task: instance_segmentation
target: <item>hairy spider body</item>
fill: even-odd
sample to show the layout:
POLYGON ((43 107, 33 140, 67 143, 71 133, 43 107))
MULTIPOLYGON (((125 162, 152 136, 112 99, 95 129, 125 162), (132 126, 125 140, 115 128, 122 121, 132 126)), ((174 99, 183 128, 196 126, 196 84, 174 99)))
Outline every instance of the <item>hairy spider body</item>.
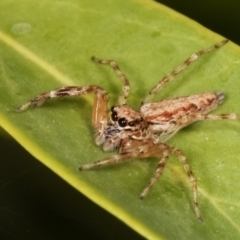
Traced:
POLYGON ((201 215, 198 207, 197 194, 197 183, 185 156, 180 149, 168 146, 165 142, 174 135, 182 128, 196 121, 208 119, 208 120, 227 119, 240 119, 239 115, 234 113, 217 115, 208 113, 218 107, 224 99, 223 92, 216 93, 210 92, 164 100, 156 102, 150 102, 153 95, 160 90, 180 72, 196 60, 199 56, 219 48, 229 41, 225 40, 210 47, 193 54, 185 61, 173 71, 158 82, 156 86, 152 88, 148 95, 141 104, 139 111, 134 110, 125 103, 128 96, 130 88, 129 82, 114 60, 101 60, 92 56, 92 60, 98 63, 108 65, 112 67, 123 84, 122 91, 115 106, 109 110, 107 92, 99 86, 91 85, 81 87, 77 86, 67 86, 39 95, 17 109, 17 111, 22 111, 31 106, 39 107, 45 101, 50 98, 68 96, 79 96, 90 93, 95 93, 95 99, 92 114, 92 122, 97 134, 96 141, 96 145, 103 145, 103 150, 108 151, 118 149, 119 153, 102 160, 82 165, 78 170, 84 170, 96 167, 128 160, 135 157, 140 158, 146 158, 154 155, 160 159, 154 174, 147 186, 140 195, 140 199, 144 198, 151 187, 157 180, 161 176, 167 161, 170 155, 174 154, 178 157, 184 168, 188 176, 192 186, 195 212, 199 220, 201 220, 201 215))

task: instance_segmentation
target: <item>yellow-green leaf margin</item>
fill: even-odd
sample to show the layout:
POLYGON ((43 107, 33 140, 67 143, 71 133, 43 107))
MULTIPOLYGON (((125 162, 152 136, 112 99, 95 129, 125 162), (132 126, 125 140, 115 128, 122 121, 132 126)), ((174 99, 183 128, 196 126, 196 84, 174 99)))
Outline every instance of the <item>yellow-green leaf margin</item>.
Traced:
MULTIPOLYGON (((128 102, 133 108, 137 109, 142 99, 148 92, 163 76, 171 71, 195 51, 200 50, 220 41, 224 38, 204 28, 195 22, 159 4, 149 0, 102 0, 38 1, 34 0, 16 1, 1 0, 0 8, 0 125, 34 156, 77 189, 130 226, 148 239, 240 239, 240 193, 238 189, 240 162, 240 123, 236 121, 211 121, 195 124, 183 130, 168 142, 169 145, 178 147, 184 152, 198 181, 199 191, 199 204, 204 221, 199 224, 194 212, 191 188, 187 177, 181 165, 175 157, 170 158, 162 177, 149 193, 145 200, 139 201, 139 195, 153 174, 158 160, 154 158, 147 160, 135 160, 127 163, 79 173, 78 168, 82 164, 102 159, 113 153, 106 153, 94 144, 94 131, 91 125, 91 111, 93 104, 92 96, 70 99, 53 100, 36 110, 30 109, 22 113, 15 112, 15 108, 40 93, 65 85, 83 85, 96 84, 109 91, 110 105, 114 105, 121 88, 120 82, 110 67, 95 64, 89 58, 94 55, 104 59, 115 59, 131 82, 131 95, 128 102)), ((229 42, 226 46, 203 57, 183 72, 158 95, 156 99, 168 98, 208 91, 223 91, 226 95, 226 100, 216 112, 240 112, 240 52, 238 47, 229 42)))

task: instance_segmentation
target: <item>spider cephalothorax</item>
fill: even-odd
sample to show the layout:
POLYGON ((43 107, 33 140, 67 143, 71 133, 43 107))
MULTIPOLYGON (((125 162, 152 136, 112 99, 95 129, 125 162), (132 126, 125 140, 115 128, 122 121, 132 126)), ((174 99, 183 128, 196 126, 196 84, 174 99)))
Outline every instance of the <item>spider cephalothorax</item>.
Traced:
POLYGON ((161 175, 169 156, 174 153, 183 165, 192 185, 194 202, 194 209, 199 220, 201 220, 201 215, 198 207, 197 194, 197 183, 185 156, 179 149, 168 146, 165 142, 175 134, 182 128, 196 121, 210 119, 208 120, 225 119, 240 119, 239 115, 234 113, 217 115, 208 113, 217 108, 224 98, 223 93, 216 93, 210 92, 154 102, 151 102, 151 98, 179 73, 200 56, 213 50, 219 48, 229 41, 225 40, 210 47, 193 54, 185 61, 173 71, 157 83, 142 102, 138 112, 126 105, 126 100, 128 96, 130 88, 129 82, 114 60, 100 60, 93 56, 92 60, 101 64, 106 64, 112 67, 123 84, 122 91, 115 106, 108 110, 108 100, 106 91, 100 87, 95 85, 90 85, 81 87, 75 86, 62 87, 58 89, 39 95, 17 109, 17 111, 22 111, 31 106, 39 106, 46 100, 50 98, 68 96, 78 96, 90 93, 95 93, 95 100, 92 113, 92 122, 96 132, 96 145, 102 145, 105 151, 118 149, 119 153, 103 160, 90 163, 81 166, 78 170, 84 170, 99 166, 125 161, 134 157, 143 158, 154 156, 160 158, 155 172, 149 183, 139 197, 143 199, 151 187, 161 175))
POLYGON ((145 139, 149 137, 148 126, 141 116, 140 113, 135 111, 126 105, 121 106, 116 106, 111 108, 111 113, 105 128, 103 132, 101 132, 96 141, 98 145, 102 144, 105 151, 113 150, 119 147, 124 139, 130 139, 141 140, 145 139), (101 142, 97 141, 101 138, 101 142))

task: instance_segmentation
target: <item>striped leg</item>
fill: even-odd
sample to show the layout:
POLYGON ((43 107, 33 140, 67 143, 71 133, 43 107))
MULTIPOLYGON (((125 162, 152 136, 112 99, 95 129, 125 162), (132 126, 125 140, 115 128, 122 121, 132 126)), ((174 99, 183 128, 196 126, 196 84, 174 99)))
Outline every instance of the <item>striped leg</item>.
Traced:
POLYGON ((227 43, 229 41, 226 39, 216 44, 203 50, 197 52, 193 54, 180 65, 169 74, 164 77, 160 80, 156 86, 154 86, 144 100, 143 99, 142 105, 146 103, 151 101, 152 97, 159 91, 169 82, 174 79, 174 77, 182 71, 189 65, 195 61, 201 56, 205 54, 221 47, 227 43))
POLYGON ((150 189, 156 181, 160 178, 162 174, 167 161, 170 154, 176 154, 183 166, 189 178, 190 182, 192 186, 193 193, 194 205, 195 212, 200 222, 202 220, 200 211, 198 206, 197 195, 198 194, 197 189, 197 183, 196 178, 195 178, 187 161, 186 157, 179 149, 175 148, 171 148, 164 144, 157 144, 159 145, 155 145, 146 153, 150 156, 156 155, 156 154, 159 155, 161 154, 161 159, 158 164, 155 173, 146 187, 142 192, 140 195, 140 199, 143 199, 147 194, 150 189), (159 152, 158 154, 157 153, 157 147, 159 152))
POLYGON ((198 206, 197 195, 198 197, 197 184, 196 178, 195 178, 191 169, 187 161, 187 159, 185 155, 181 152, 182 151, 176 148, 174 148, 173 147, 172 152, 177 155, 185 170, 189 178, 190 182, 192 185, 193 194, 194 204, 194 209, 196 214, 199 221, 202 221, 202 219, 200 211, 198 206))
POLYGON ((101 88, 95 85, 90 85, 88 86, 79 87, 77 86, 69 86, 63 87, 47 92, 41 94, 37 96, 21 106, 16 109, 17 112, 20 112, 26 110, 29 106, 37 107, 41 106, 45 101, 51 98, 61 97, 68 96, 78 96, 87 94, 92 92, 96 94, 98 97, 99 93, 101 95, 106 95, 106 91, 101 88))
POLYGON ((116 73, 120 80, 122 81, 123 85, 122 91, 119 97, 116 105, 119 106, 121 106, 125 104, 129 94, 130 89, 130 85, 128 80, 126 76, 122 72, 121 70, 115 61, 111 60, 102 60, 95 57, 92 57, 92 60, 97 63, 104 64, 111 66, 116 73))
POLYGON ((90 85, 81 87, 75 86, 69 86, 58 88, 58 89, 43 93, 32 99, 26 103, 16 109, 17 112, 21 112, 25 110, 31 106, 35 107, 39 107, 40 106, 47 100, 52 98, 70 96, 79 96, 91 93, 95 93, 96 96, 93 110, 92 115, 92 121, 95 128, 100 128, 102 123, 103 118, 107 119, 107 113, 108 105, 107 107, 108 102, 107 95, 106 91, 100 87, 95 85, 90 85))
POLYGON ((148 192, 155 182, 159 179, 163 172, 165 166, 167 162, 169 155, 170 155, 168 151, 167 151, 162 154, 164 154, 161 158, 161 159, 158 164, 154 175, 151 179, 147 186, 146 187, 142 192, 140 195, 140 199, 142 199, 146 196, 148 192))

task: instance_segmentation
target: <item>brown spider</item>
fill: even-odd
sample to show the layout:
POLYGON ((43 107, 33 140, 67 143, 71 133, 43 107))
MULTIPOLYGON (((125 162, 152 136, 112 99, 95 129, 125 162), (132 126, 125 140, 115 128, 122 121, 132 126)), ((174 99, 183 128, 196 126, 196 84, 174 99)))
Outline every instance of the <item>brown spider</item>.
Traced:
POLYGON ((134 158, 145 158, 153 156, 160 158, 155 173, 146 187, 140 195, 141 200, 145 197, 149 190, 152 186, 162 174, 167 161, 170 155, 174 154, 178 157, 186 172, 192 185, 195 212, 199 220, 201 220, 201 215, 198 207, 197 194, 197 185, 196 180, 187 161, 186 156, 177 148, 168 146, 165 142, 175 134, 182 128, 196 121, 202 120, 233 119, 240 119, 240 116, 234 113, 217 115, 208 113, 218 107, 224 100, 224 94, 220 92, 216 93, 210 92, 164 100, 156 102, 150 102, 153 95, 160 90, 180 72, 196 60, 199 56, 219 48, 228 42, 228 40, 224 40, 219 43, 193 54, 185 61, 173 71, 158 82, 141 104, 139 111, 135 111, 126 104, 126 100, 129 94, 130 87, 128 79, 121 71, 116 62, 112 60, 101 60, 95 57, 91 57, 94 62, 111 66, 123 84, 122 91, 115 106, 109 111, 107 92, 99 86, 94 85, 82 86, 65 86, 52 91, 41 94, 18 108, 17 111, 21 112, 31 106, 37 107, 50 98, 68 96, 78 96, 90 93, 95 93, 95 100, 92 113, 92 122, 97 134, 96 141, 96 145, 103 145, 104 151, 110 151, 115 149, 119 149, 119 154, 111 156, 103 160, 83 165, 79 169, 80 171, 99 166, 125 161, 134 158))

